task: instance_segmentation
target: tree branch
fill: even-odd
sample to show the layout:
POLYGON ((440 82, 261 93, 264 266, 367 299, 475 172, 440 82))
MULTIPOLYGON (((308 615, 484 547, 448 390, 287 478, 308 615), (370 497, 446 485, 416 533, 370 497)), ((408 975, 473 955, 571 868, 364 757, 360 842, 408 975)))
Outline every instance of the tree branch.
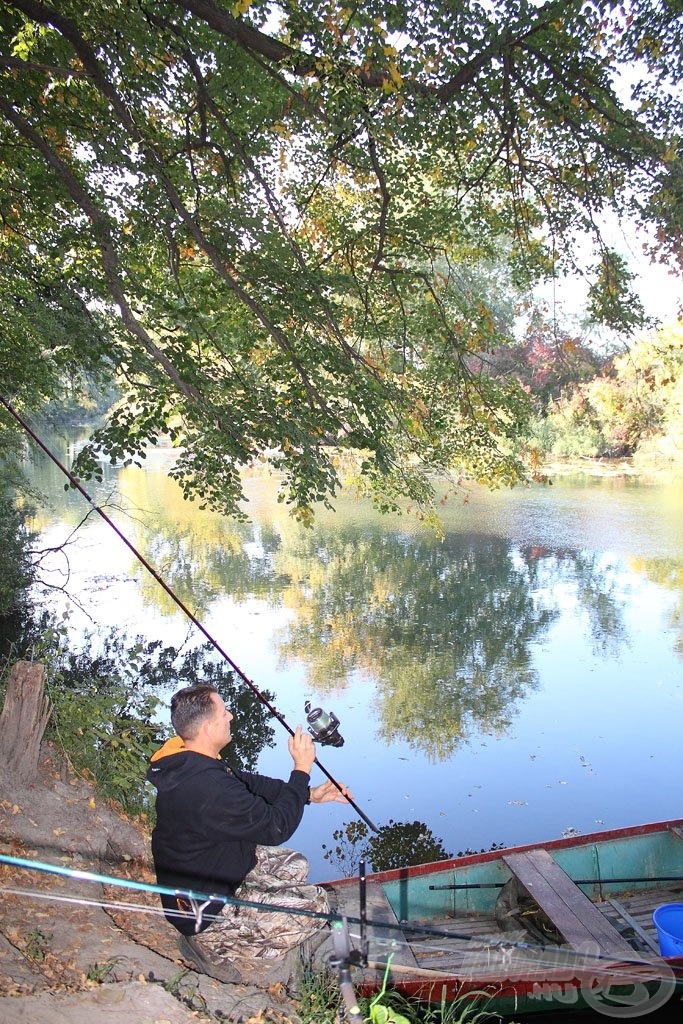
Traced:
POLYGON ((118 307, 120 316, 124 324, 142 343, 144 347, 164 369, 169 377, 187 398, 197 398, 198 392, 184 380, 169 358, 155 343, 135 315, 130 305, 120 276, 118 255, 112 236, 109 220, 99 209, 68 166, 54 151, 42 136, 0 95, 0 110, 17 131, 38 150, 63 183, 72 199, 93 224, 94 234, 99 237, 99 246, 104 272, 112 298, 118 307))
POLYGON ((34 62, 8 56, 0 55, 0 66, 23 71, 35 71, 66 79, 70 78, 87 77, 87 73, 82 69, 61 66, 34 62))

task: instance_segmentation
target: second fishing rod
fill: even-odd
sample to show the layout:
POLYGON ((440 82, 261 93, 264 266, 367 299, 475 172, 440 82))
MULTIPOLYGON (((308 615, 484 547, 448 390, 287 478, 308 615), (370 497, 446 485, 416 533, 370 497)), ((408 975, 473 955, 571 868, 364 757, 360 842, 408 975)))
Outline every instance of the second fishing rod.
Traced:
MULTIPOLYGON (((91 507, 107 524, 205 638, 237 674, 276 720, 293 736, 295 732, 282 715, 224 649, 151 564, 123 533, 70 471, 41 439, 5 396, 0 394, 0 403, 25 432, 59 469, 69 481, 70 485, 84 497, 91 507)), ((312 709, 308 701, 305 707, 309 729, 315 740, 323 745, 341 746, 344 742, 339 733, 339 721, 334 714, 325 712, 318 708, 312 709)), ((352 798, 346 796, 347 801, 373 832, 378 833, 378 829, 352 798)), ((344 788, 315 756, 315 763, 331 783, 342 793, 344 788)))

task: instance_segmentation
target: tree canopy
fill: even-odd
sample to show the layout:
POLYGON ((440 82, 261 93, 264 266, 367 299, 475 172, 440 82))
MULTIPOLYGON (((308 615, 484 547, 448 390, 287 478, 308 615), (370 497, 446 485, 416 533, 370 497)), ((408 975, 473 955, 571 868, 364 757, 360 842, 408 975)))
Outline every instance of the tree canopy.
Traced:
POLYGON ((234 515, 241 505, 240 468, 264 458, 283 473, 283 496, 305 520, 314 501, 335 495, 343 462, 385 507, 401 494, 428 505, 430 472, 452 470, 493 485, 523 478, 533 461, 520 440, 528 411, 525 392, 514 380, 488 374, 481 354, 498 347, 512 328, 505 294, 576 266, 578 236, 594 240, 590 312, 615 327, 639 320, 623 258, 606 244, 599 229, 607 210, 655 227, 654 244, 662 259, 681 261, 683 179, 679 154, 683 36, 680 0, 568 0, 376 2, 169 0, 5 0, 0 11, 0 375, 5 396, 29 410, 84 379, 119 378, 125 394, 78 460, 81 474, 97 471, 97 447, 113 458, 137 458, 164 434, 182 449, 175 471, 186 493, 234 515))

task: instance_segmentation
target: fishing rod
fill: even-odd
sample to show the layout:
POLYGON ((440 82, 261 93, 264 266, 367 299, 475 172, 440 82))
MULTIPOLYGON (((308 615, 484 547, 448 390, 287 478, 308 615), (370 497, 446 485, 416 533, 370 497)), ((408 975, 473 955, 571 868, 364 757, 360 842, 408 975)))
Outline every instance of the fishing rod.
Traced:
MULTIPOLYGON (((576 879, 570 879, 577 885, 604 885, 620 883, 657 882, 672 881, 683 882, 683 876, 637 876, 631 877, 576 879)), ((498 881, 496 882, 470 883, 458 883, 439 885, 429 885, 429 890, 460 890, 494 888, 503 888, 507 882, 498 881)))
MULTIPOLYGON (((90 505, 101 517, 174 602, 236 673, 287 731, 293 737, 295 732, 280 713, 229 655, 148 561, 89 494, 78 480, 48 447, 4 396, 0 394, 0 402, 21 427, 69 480, 71 486, 80 492, 90 505)), ((323 743, 330 742, 328 735, 339 735, 334 726, 339 724, 335 716, 328 716, 318 708, 308 714, 309 731, 323 743), (328 729, 332 718, 332 732, 328 729), (317 728, 322 720, 323 728, 317 728)), ((379 830, 352 798, 343 793, 342 787, 316 756, 314 762, 328 779, 343 795, 359 816, 376 834, 379 830)))

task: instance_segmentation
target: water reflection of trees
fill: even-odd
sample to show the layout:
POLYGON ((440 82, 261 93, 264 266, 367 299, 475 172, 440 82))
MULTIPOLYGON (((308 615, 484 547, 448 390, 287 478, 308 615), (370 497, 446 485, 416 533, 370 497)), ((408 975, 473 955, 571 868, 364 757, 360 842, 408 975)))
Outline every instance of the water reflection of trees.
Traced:
MULTIPOLYGON (((249 524, 230 522, 184 501, 177 486, 161 472, 121 470, 117 479, 126 507, 141 511, 127 532, 176 593, 201 616, 217 595, 228 594, 237 602, 256 597, 273 606, 288 606, 296 615, 279 639, 279 652, 304 664, 310 688, 323 692, 344 686, 352 676, 368 676, 375 684, 378 731, 385 742, 401 739, 436 759, 445 758, 473 732, 501 732, 507 728, 521 699, 538 684, 530 652, 564 608, 583 616, 596 653, 609 657, 630 640, 626 626, 623 565, 612 565, 591 552, 543 547, 516 547, 500 536, 448 533, 443 542, 427 533, 413 533, 351 508, 336 517, 322 512, 313 530, 302 529, 269 500, 249 524)), ((683 595, 682 563, 649 561, 631 567, 683 595)), ((175 609, 160 587, 145 588, 146 599, 164 613, 175 609)))
POLYGON ((672 594, 672 605, 669 615, 670 626, 676 637, 674 649, 679 656, 683 658, 683 561, 679 559, 667 558, 640 558, 632 560, 632 566, 635 570, 644 575, 653 583, 672 594))
POLYGON ((624 612, 627 602, 621 595, 622 589, 613 567, 601 567, 599 557, 593 553, 581 552, 574 556, 573 573, 577 582, 579 603, 586 613, 594 651, 603 655, 616 655, 620 649, 628 643, 628 635, 624 619, 624 612))
MULTIPOLYGON (((280 546, 280 534, 267 525, 257 530, 250 524, 233 521, 202 509, 198 503, 185 501, 178 485, 169 478, 165 462, 160 468, 115 467, 103 465, 103 480, 87 482, 86 490, 129 540, 143 555, 184 603, 199 615, 203 614, 217 594, 225 592, 227 579, 231 595, 238 601, 254 595, 270 599, 278 583, 273 566, 273 551, 280 546)), ((65 476, 45 455, 33 453, 30 474, 34 490, 43 496, 52 495, 61 522, 76 528, 90 512, 91 520, 94 515, 86 499, 76 490, 64 491, 65 476)), ((140 592, 141 599, 163 614, 173 614, 177 607, 161 587, 143 587, 140 592)), ((72 461, 63 439, 49 438, 50 444, 60 460, 68 467, 72 461)), ((48 526, 51 516, 44 508, 35 516, 34 529, 39 530, 48 526)), ((137 579, 147 581, 147 570, 138 562, 134 562, 130 573, 137 579)), ((127 557, 122 546, 122 565, 127 557)))
POLYGON ((502 731, 508 726, 516 702, 538 682, 531 663, 530 642, 539 637, 556 615, 533 598, 526 566, 513 556, 509 543, 498 538, 448 536, 442 543, 429 536, 344 529, 300 537, 299 547, 287 559, 292 588, 298 588, 297 615, 280 647, 282 654, 299 657, 306 663, 310 682, 317 690, 340 685, 353 673, 365 673, 376 679, 378 728, 383 741, 402 739, 436 759, 446 758, 473 730, 502 731))
MULTIPOLYGON (((274 582, 273 551, 280 543, 269 528, 257 529, 251 524, 233 521, 202 509, 198 504, 186 501, 176 483, 163 473, 151 473, 128 468, 119 474, 119 487, 128 507, 140 510, 139 521, 133 520, 135 542, 175 594, 198 615, 202 616, 216 597, 227 590, 237 602, 255 595, 268 599, 272 596, 274 582), (154 510, 154 515, 145 514, 145 510, 154 510)), ((171 598, 156 589, 144 591, 144 599, 166 614, 174 610, 171 598)), ((132 574, 142 577, 146 571, 137 564, 132 574)))
POLYGON ((605 561, 604 556, 590 551, 565 549, 552 551, 545 548, 530 547, 521 552, 527 563, 532 584, 536 590, 552 593, 560 581, 574 593, 577 606, 586 618, 587 632, 591 639, 594 654, 602 656, 615 656, 629 641, 623 614, 628 603, 623 594, 622 568, 605 561))
MULTIPOLYGON (((226 592, 238 601, 254 596, 292 609, 296 616, 279 638, 279 654, 305 664, 308 685, 319 693, 344 686, 352 676, 366 675, 375 682, 378 730, 382 741, 403 740, 435 759, 445 759, 473 732, 503 732, 509 725, 519 701, 538 684, 531 651, 559 614, 558 584, 563 583, 586 618, 594 646, 605 655, 628 640, 616 570, 590 553, 532 548, 518 549, 501 537, 451 533, 442 541, 429 534, 403 532, 370 520, 355 524, 342 517, 322 517, 313 531, 297 527, 285 515, 253 524, 231 524, 217 517, 203 518, 201 531, 174 515, 175 503, 168 498, 144 552, 182 596, 189 593, 196 607, 208 606, 216 593, 226 592)), ((134 498, 144 505, 142 492, 134 498)))

